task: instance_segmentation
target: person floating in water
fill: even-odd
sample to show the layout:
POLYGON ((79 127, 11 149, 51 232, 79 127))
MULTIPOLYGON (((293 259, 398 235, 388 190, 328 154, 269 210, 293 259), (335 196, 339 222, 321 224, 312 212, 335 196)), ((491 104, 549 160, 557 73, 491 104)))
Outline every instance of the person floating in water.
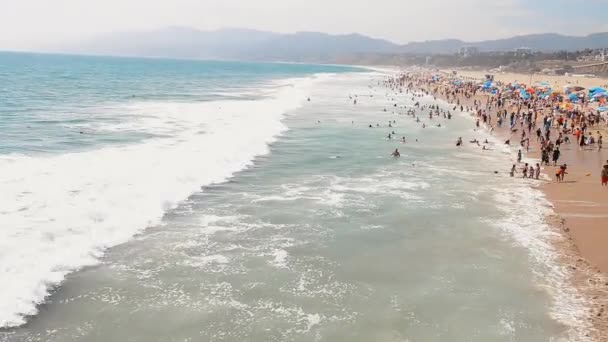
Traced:
POLYGON ((394 149, 396 150, 392 153, 392 157, 397 158, 401 157, 400 156, 400 151, 399 153, 398 149, 394 149))

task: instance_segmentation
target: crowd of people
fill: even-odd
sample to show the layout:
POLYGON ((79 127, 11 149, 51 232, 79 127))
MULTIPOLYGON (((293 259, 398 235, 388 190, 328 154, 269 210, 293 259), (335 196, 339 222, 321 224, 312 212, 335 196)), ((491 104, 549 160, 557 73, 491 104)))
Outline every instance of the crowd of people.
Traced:
MULTIPOLYGON (((491 134, 496 128, 508 134, 505 144, 511 145, 513 140, 519 141, 520 149, 517 155, 517 163, 510 171, 511 176, 515 176, 517 165, 519 165, 522 177, 540 179, 541 167, 555 167, 556 182, 563 182, 567 173, 568 165, 560 163, 562 146, 574 143, 579 150, 590 151, 601 151, 603 147, 602 125, 608 126, 608 122, 592 104, 583 97, 578 104, 569 103, 566 94, 553 93, 548 95, 537 92, 530 85, 506 84, 496 82, 484 81, 462 80, 453 76, 417 72, 404 74, 385 80, 384 85, 392 90, 414 94, 412 100, 417 96, 429 95, 436 98, 440 97, 449 102, 453 107, 451 111, 445 111, 434 105, 420 105, 419 101, 414 105, 422 112, 429 111, 429 120, 441 116, 448 119, 452 119, 452 111, 469 112, 474 115, 476 128, 486 127, 491 134), (523 160, 522 151, 530 152, 531 144, 535 146, 536 157, 541 161, 534 166, 530 165, 523 160)), ((608 182, 608 163, 601 169, 602 185, 606 186, 608 182)), ((415 110, 409 110, 407 113, 420 122, 415 110)), ((461 136, 456 143, 457 147, 463 145, 461 136)), ((477 139, 472 139, 470 143, 481 145, 477 139)), ((486 149, 487 140, 482 146, 486 149)))

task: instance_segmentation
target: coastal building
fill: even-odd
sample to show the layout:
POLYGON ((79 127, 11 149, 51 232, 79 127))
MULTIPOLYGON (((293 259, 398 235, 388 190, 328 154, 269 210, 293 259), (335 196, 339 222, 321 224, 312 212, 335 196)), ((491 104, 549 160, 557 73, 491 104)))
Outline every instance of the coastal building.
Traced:
POLYGON ((520 48, 516 48, 515 51, 514 51, 517 56, 525 56, 532 55, 532 49, 527 47, 518 47, 520 48))
POLYGON ((465 57, 474 56, 479 54, 479 51, 477 47, 473 46, 464 46, 459 49, 459 55, 463 57, 465 57))

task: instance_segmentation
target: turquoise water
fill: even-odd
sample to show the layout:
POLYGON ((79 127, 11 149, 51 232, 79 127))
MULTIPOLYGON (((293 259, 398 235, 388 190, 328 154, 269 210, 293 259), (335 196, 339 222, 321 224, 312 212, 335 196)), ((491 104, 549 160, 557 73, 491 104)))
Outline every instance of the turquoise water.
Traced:
MULTIPOLYGON (((216 68, 218 64, 201 62, 140 61, 144 63, 168 63, 164 75, 171 87, 150 88, 163 96, 144 100, 124 98, 126 111, 136 108, 132 115, 145 135, 132 135, 132 125, 119 126, 120 141, 80 144, 68 149, 15 148, 0 159, 4 171, 0 185, 11 197, 0 217, 12 229, 4 229, 0 257, 2 284, 10 283, 0 301, 0 319, 7 328, 0 333, 2 341, 585 341, 584 303, 566 283, 568 275, 550 241, 558 237, 541 219, 550 209, 532 183, 506 177, 513 153, 484 132, 475 132, 468 114, 459 113, 451 120, 434 118, 436 127, 419 113, 427 128, 403 113, 414 104, 409 94, 390 94, 378 85, 385 72, 363 72, 335 67, 279 65, 234 64, 234 73, 244 72, 242 82, 220 77, 208 91, 197 73, 188 77, 177 70, 174 80, 171 65, 182 63, 216 68), (455 149, 456 137, 491 139, 491 151, 471 146, 455 149), (392 129, 408 143, 385 139, 392 129), (400 160, 389 157, 394 148, 402 150, 400 160), (200 90, 176 90, 200 82, 200 90), (213 101, 212 92, 223 94, 213 101), (398 121, 389 129, 388 120, 398 121)), ((83 101, 83 112, 98 107, 83 101)), ((95 65, 97 58, 56 57, 82 59, 95 65)), ((90 103, 103 102, 100 96, 91 96, 90 103)), ((112 100, 112 107, 121 102, 119 95, 112 100)), ((123 60, 126 65, 138 64, 137 60, 123 60)), ((436 103, 430 98, 421 98, 422 103, 436 103)))
POLYGON ((189 102, 194 103, 209 101, 256 98, 261 96, 258 89, 272 79, 303 76, 319 73, 343 72, 352 69, 341 67, 295 64, 271 64, 148 59, 12 53, 0 53, 0 90, 2 97, 0 104, 0 130, 3 134, 0 154, 15 153, 62 153, 78 150, 96 148, 103 145, 132 143, 163 135, 135 124, 150 114, 139 108, 128 108, 128 104, 155 101, 189 102), (135 121, 132 127, 126 124, 135 121))

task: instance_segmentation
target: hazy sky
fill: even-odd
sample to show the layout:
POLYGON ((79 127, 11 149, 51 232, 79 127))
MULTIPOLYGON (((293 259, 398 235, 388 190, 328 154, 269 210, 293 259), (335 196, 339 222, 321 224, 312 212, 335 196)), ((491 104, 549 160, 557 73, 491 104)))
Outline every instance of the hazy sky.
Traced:
POLYGON ((204 30, 225 27, 251 28, 281 32, 310 31, 319 31, 331 33, 349 33, 356 32, 401 43, 428 39, 457 38, 468 40, 495 38, 528 33, 553 32, 581 35, 593 32, 608 31, 608 0, 389 0, 0 0, 0 49, 26 49, 74 40, 105 32, 157 29, 168 26, 187 26, 204 30))

